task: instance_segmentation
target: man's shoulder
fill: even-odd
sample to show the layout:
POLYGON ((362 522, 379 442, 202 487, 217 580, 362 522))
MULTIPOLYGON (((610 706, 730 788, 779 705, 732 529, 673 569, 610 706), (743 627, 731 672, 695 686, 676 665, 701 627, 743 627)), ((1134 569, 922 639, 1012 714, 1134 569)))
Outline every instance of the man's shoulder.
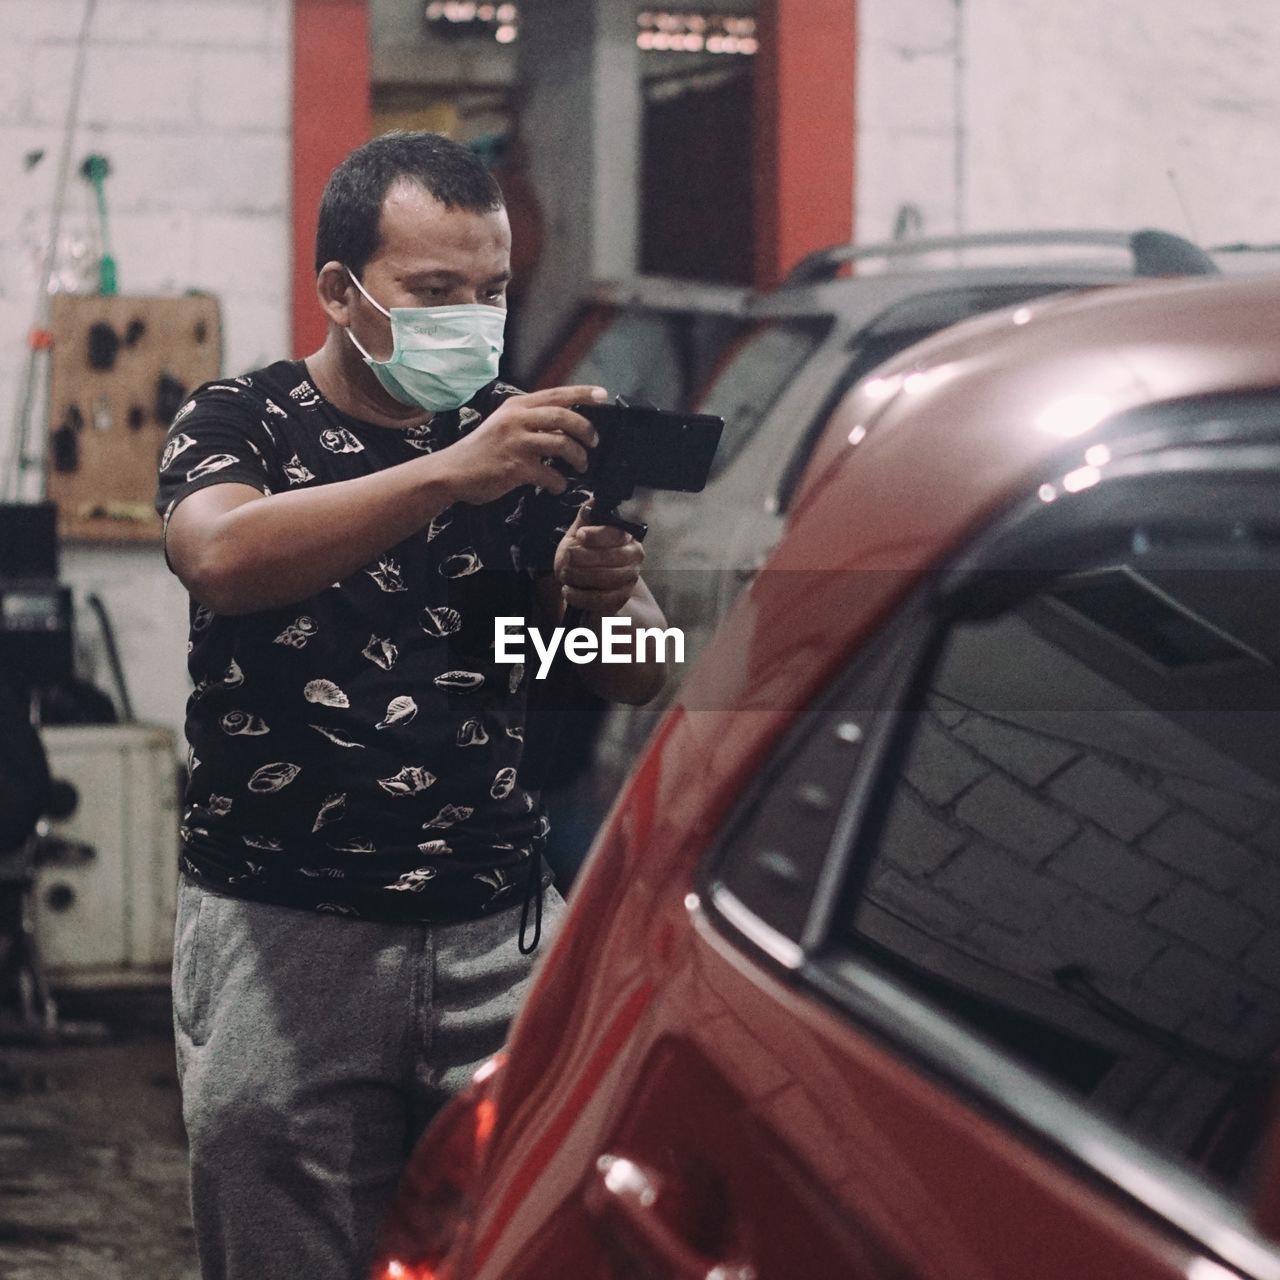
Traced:
POLYGON ((232 407, 239 406, 256 414, 266 413, 280 417, 287 417, 293 409, 318 403, 319 393, 309 379, 305 365, 301 361, 281 360, 262 368, 237 375, 213 379, 196 388, 178 413, 190 412, 199 407, 217 405, 232 407))

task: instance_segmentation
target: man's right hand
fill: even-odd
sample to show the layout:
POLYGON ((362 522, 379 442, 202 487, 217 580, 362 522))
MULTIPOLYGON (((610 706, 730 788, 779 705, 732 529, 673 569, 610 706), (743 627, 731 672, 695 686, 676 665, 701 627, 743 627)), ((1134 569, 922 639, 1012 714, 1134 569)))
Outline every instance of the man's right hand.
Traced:
POLYGON ((579 472, 586 471, 589 450, 598 442, 597 432, 587 418, 571 411, 571 405, 605 401, 608 393, 599 386, 584 385, 550 388, 509 398, 469 434, 436 456, 448 465, 448 487, 457 500, 477 505, 498 499, 520 486, 531 485, 562 494, 570 483, 560 471, 545 464, 551 459, 560 459, 579 472))

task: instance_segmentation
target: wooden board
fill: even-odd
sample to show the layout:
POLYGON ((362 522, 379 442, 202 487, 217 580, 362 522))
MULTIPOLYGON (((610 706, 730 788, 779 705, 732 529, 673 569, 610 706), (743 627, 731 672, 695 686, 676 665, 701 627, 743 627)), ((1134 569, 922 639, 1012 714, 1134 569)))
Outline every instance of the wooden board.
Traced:
POLYGON ((158 459, 173 412, 197 386, 221 374, 221 335, 218 299, 208 294, 167 297, 104 297, 61 294, 53 298, 46 493, 58 506, 59 537, 67 542, 159 542, 162 524, 153 509, 158 459))

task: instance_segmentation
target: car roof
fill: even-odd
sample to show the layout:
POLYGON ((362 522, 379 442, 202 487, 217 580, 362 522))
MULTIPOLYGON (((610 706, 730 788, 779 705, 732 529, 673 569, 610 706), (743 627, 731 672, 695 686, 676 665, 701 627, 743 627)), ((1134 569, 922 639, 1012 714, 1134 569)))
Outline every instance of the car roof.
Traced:
POLYGON ((1280 280, 1220 279, 1133 284, 1044 300, 963 322, 907 350, 852 389, 835 411, 797 495, 786 535, 765 568, 735 603, 711 648, 682 685, 678 701, 686 709, 720 709, 731 717, 703 719, 704 749, 732 734, 736 750, 755 751, 819 690, 830 674, 929 568, 946 561, 992 516, 1052 468, 1081 467, 1103 424, 1118 413, 1191 397, 1280 389, 1280 280), (743 709, 761 713, 744 737, 743 709))
POLYGON ((1047 291, 1131 281, 1136 277, 1206 275, 1220 272, 1215 260, 1184 238, 1154 229, 1135 232, 1017 230, 917 238, 867 245, 831 246, 805 258, 778 288, 751 299, 750 310, 758 316, 839 315, 857 327, 888 306, 903 299, 962 288, 1037 287, 1047 291), (856 266, 860 274, 841 278, 837 273, 842 266, 856 266), (1090 257, 1062 256, 1066 250, 1077 256, 1080 250, 1092 250, 1090 257))

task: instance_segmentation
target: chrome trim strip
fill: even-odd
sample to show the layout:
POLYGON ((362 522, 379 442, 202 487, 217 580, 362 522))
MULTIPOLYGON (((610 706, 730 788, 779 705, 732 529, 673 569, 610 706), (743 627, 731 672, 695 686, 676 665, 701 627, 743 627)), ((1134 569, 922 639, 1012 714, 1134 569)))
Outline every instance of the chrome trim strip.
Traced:
POLYGON ((728 889, 720 882, 711 886, 709 895, 711 903, 730 925, 755 946, 779 964, 790 970, 799 970, 804 960, 804 953, 798 945, 757 917, 728 889))
POLYGON ((1193 1174, 1119 1132, 1114 1125, 1068 1099, 1027 1069, 1019 1066, 916 997, 910 989, 852 959, 839 958, 829 965, 806 964, 801 976, 815 988, 867 1020, 884 1038, 906 1045, 941 1075, 954 1080, 998 1110, 1007 1112, 1042 1139, 1103 1178, 1214 1257, 1258 1280, 1280 1280, 1280 1247, 1258 1234, 1234 1202, 1201 1183, 1193 1174))

